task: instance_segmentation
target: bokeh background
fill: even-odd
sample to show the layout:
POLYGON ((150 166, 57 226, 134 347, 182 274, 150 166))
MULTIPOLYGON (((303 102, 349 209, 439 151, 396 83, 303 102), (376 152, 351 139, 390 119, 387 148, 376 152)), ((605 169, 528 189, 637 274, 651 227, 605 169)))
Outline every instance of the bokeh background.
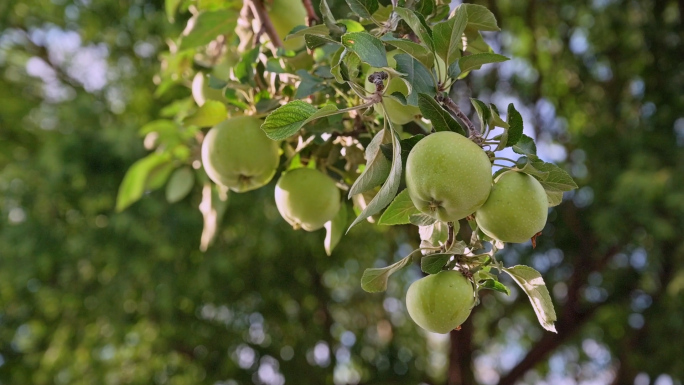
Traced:
POLYGON ((535 250, 528 244, 507 248, 501 255, 507 265, 527 263, 543 273, 559 315, 557 335, 542 331, 526 298, 512 287, 512 296, 488 293, 460 331, 444 336, 425 333, 409 320, 402 301, 407 286, 421 275, 417 265, 393 277, 386 294, 366 294, 358 283, 364 267, 383 266, 405 255, 418 242, 417 230, 410 227, 385 228, 367 223, 354 229, 328 258, 322 247, 323 232, 293 232, 277 213, 270 187, 231 197, 216 243, 205 253, 199 251, 201 185, 180 203, 167 204, 163 190, 151 193, 121 214, 114 211, 117 189, 128 166, 146 154, 138 128, 157 117, 174 95, 156 98, 154 80, 167 37, 178 35, 184 25, 168 23, 162 0, 4 0, 0 2, 0 384, 514 384, 681 384, 684 379, 684 152, 684 2, 671 0, 493 0, 481 2, 495 13, 503 32, 485 35, 494 49, 514 59, 473 74, 455 89, 465 109, 471 95, 505 108, 512 100, 523 114, 527 134, 537 137, 541 158, 563 165, 581 185, 554 209, 535 250))

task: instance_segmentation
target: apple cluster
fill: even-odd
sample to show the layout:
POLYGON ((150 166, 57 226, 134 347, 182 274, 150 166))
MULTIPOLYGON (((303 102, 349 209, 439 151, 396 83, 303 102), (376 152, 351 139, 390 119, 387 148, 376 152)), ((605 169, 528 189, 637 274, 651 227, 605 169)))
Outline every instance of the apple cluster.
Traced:
MULTIPOLYGON (((492 168, 490 159, 479 146, 467 138, 456 133, 444 131, 432 134, 417 143, 408 156, 406 167, 406 183, 408 193, 416 208, 425 214, 441 222, 455 222, 473 214, 479 229, 493 239, 503 242, 525 242, 542 230, 547 220, 548 204, 546 194, 540 183, 533 176, 509 169, 492 181, 492 168)), ((475 302, 474 290, 470 281, 457 270, 445 270, 418 280, 410 286, 406 298, 407 308, 412 319, 421 327, 431 332, 446 333, 457 327, 468 317, 475 302)))
MULTIPOLYGON (((252 116, 236 116, 222 122, 210 129, 203 141, 201 153, 203 166, 210 179, 219 185, 238 193, 257 189, 269 183, 276 173, 280 160, 280 150, 278 142, 269 139, 261 128, 262 120, 252 116)), ((337 214, 340 204, 340 192, 333 180, 318 170, 309 168, 297 168, 283 173, 276 184, 275 199, 278 210, 284 219, 296 229, 311 231, 320 229, 337 214)))

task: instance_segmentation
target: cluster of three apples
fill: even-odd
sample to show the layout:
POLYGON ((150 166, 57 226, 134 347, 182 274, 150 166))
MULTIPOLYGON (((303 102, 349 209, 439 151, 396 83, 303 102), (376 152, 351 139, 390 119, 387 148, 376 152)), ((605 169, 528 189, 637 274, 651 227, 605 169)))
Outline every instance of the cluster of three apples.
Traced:
MULTIPOLYGON (((474 213, 479 229, 491 238, 504 242, 524 242, 543 229, 547 219, 548 203, 544 189, 538 181, 529 175, 514 170, 506 171, 493 181, 491 161, 482 148, 464 136, 451 132, 437 132, 423 139, 410 151, 406 167, 406 185, 411 200, 420 211, 442 222, 456 222, 474 213)), ((427 330, 439 333, 446 333, 462 324, 468 317, 475 302, 473 285, 460 271, 446 270, 414 282, 409 288, 406 299, 409 314, 418 325, 427 330)))

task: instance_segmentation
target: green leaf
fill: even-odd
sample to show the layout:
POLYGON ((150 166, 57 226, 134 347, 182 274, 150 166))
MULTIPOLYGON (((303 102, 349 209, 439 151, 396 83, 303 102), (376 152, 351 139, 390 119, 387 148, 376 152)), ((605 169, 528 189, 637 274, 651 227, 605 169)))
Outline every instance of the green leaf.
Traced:
POLYGON ((193 188, 195 181, 194 173, 191 168, 186 166, 175 170, 171 176, 167 184, 165 193, 167 201, 170 203, 174 203, 183 199, 193 188))
POLYGON ((213 126, 227 119, 227 110, 225 105, 221 102, 213 100, 207 100, 194 114, 184 119, 183 123, 186 125, 194 125, 200 127, 206 127, 213 126))
POLYGON ((435 274, 439 273, 453 255, 454 254, 433 254, 423 257, 421 260, 421 269, 424 273, 431 274, 435 274))
POLYGON ((397 39, 388 34, 382 37, 382 41, 397 48, 416 59, 428 69, 434 67, 434 55, 423 45, 404 39, 397 39))
POLYGON ((168 21, 173 24, 175 20, 175 15, 180 4, 182 0, 165 0, 165 9, 168 21))
POLYGON ((562 204, 563 196, 563 192, 561 191, 553 191, 545 190, 545 191, 547 195, 547 199, 549 206, 549 207, 553 207, 558 206, 561 202, 562 204))
POLYGON ((480 31, 500 31, 495 16, 490 10, 483 6, 474 4, 463 4, 459 7, 465 7, 467 14, 467 26, 480 31))
POLYGON ((513 151, 518 154, 525 155, 536 155, 536 146, 533 139, 526 135, 522 134, 519 140, 516 144, 512 146, 513 151))
POLYGON ((465 30, 468 19, 465 7, 458 7, 451 18, 443 22, 438 23, 434 26, 433 35, 436 54, 440 56, 448 66, 457 61, 461 56, 461 52, 463 44, 462 36, 465 30))
POLYGON ((362 61, 374 67, 387 67, 388 65, 385 49, 381 41, 372 35, 366 32, 350 32, 352 33, 347 33, 342 36, 342 44, 349 50, 357 54, 362 61))
POLYGON ((323 20, 324 24, 329 30, 331 35, 337 38, 346 32, 344 28, 340 27, 337 23, 328 5, 326 0, 321 0, 320 5, 320 10, 323 20))
POLYGON ((341 65, 342 63, 342 59, 350 52, 343 47, 339 47, 337 51, 333 54, 330 60, 331 70, 330 68, 331 73, 335 79, 339 83, 345 83, 345 79, 342 75, 342 69, 341 65))
POLYGON ((506 147, 510 147, 516 145, 523 135, 523 121, 522 117, 519 112, 515 108, 512 103, 508 105, 507 116, 507 122, 509 125, 508 136, 506 144, 506 147))
POLYGON ((466 129, 459 124, 448 111, 447 111, 432 97, 424 93, 420 93, 418 103, 420 110, 424 117, 432 122, 433 128, 437 131, 452 131, 460 134, 466 137, 466 129))
POLYGON ((261 127, 270 139, 275 140, 283 140, 297 133, 302 126, 307 123, 319 118, 332 115, 339 113, 337 106, 328 104, 319 109, 310 104, 300 100, 294 100, 276 109, 267 117, 261 127))
POLYGON ((420 214, 420 212, 414 205, 406 189, 405 189, 396 196, 392 202, 384 212, 377 223, 380 225, 394 225, 409 224, 410 222, 409 217, 414 214, 420 214))
POLYGON ((235 76, 239 81, 241 83, 246 84, 248 83, 254 85, 255 66, 259 53, 259 47, 258 47, 244 53, 241 58, 240 62, 234 67, 233 71, 235 76))
POLYGON ((434 50, 434 44, 431 33, 429 30, 421 20, 419 16, 413 11, 402 7, 395 8, 395 13, 401 17, 415 33, 418 37, 429 50, 434 50))
POLYGON ((482 289, 488 289, 496 291, 503 293, 507 295, 510 295, 510 290, 505 285, 498 281, 494 279, 488 279, 484 281, 478 286, 482 289))
POLYGON ((537 169, 543 172, 547 172, 548 176, 540 181, 545 190, 553 192, 557 192, 570 191, 579 187, 572 178, 566 171, 554 164, 541 161, 531 161, 532 165, 537 169))
POLYGON ((401 54, 394 56, 397 64, 397 71, 407 75, 402 77, 412 85, 411 92, 407 98, 407 104, 414 106, 418 106, 418 94, 423 93, 433 97, 436 94, 434 81, 428 69, 416 59, 406 54, 401 54))
POLYGON ((401 182, 402 172, 401 147, 399 136, 392 128, 389 129, 392 139, 392 143, 394 147, 393 152, 393 158, 390 172, 387 179, 376 195, 366 207, 353 222, 349 229, 360 222, 377 213, 388 205, 394 198, 397 194, 398 189, 401 182))
MULTIPOLYGON (((402 139, 400 143, 401 147, 401 152, 402 164, 405 165, 409 154, 412 149, 425 135, 418 134, 405 139, 402 139)), ((381 145, 381 149, 383 153, 388 160, 392 160, 392 147, 391 143, 386 143, 381 145)))
POLYGON ((148 180, 150 176, 156 168, 171 163, 170 155, 157 153, 153 153, 134 163, 128 170, 125 175, 119 188, 116 204, 116 211, 120 212, 140 199, 147 188, 148 180))
POLYGON ((349 6, 351 10, 362 18, 368 19, 379 9, 379 5, 377 0, 345 0, 349 6))
POLYGON ((479 53, 470 55, 461 57, 458 61, 460 69, 462 73, 469 71, 480 69, 482 65, 491 63, 502 62, 510 59, 505 56, 493 53, 479 53))
POLYGON ((557 320, 554 308, 548 290, 540 273, 532 268, 524 265, 518 265, 510 268, 503 268, 513 279, 528 296, 539 322, 544 329, 556 333, 557 332, 553 323, 557 320))
POLYGON ((361 66, 361 62, 360 58, 356 54, 352 52, 348 52, 344 57, 341 62, 341 75, 345 81, 354 81, 358 76, 360 71, 359 68, 361 66))
POLYGON ((428 17, 432 14, 435 8, 436 4, 435 5, 435 0, 420 0, 416 6, 416 11, 420 14, 427 18, 428 17))
POLYGON ((491 113, 489 107, 483 102, 477 99, 471 98, 471 102, 475 109, 479 118, 481 127, 479 132, 483 133, 485 132, 486 126, 490 119, 491 113))
POLYGON ((361 286, 364 291, 372 293, 377 292, 382 292, 386 290, 389 276, 401 269, 409 265, 413 259, 413 252, 399 261, 393 264, 383 268, 370 268, 365 270, 361 279, 361 286))
POLYGON ((545 180, 549 175, 549 173, 541 170, 537 169, 533 163, 529 161, 525 161, 522 167, 519 166, 526 157, 521 157, 523 158, 518 159, 518 163, 517 167, 521 172, 525 173, 534 177, 540 181, 545 180))
POLYGON ((300 77, 300 81, 299 85, 295 94, 295 99, 302 99, 307 97, 312 94, 325 88, 323 84, 323 80, 319 78, 313 76, 304 69, 296 70, 296 74, 300 77))
POLYGON ((237 24, 237 20, 239 16, 239 12, 231 9, 226 9, 222 10, 205 12, 200 13, 195 19, 191 19, 194 23, 192 27, 186 35, 182 37, 179 50, 184 50, 208 44, 218 36, 222 34, 233 34, 237 24))
POLYGON ((337 41, 327 36, 311 34, 306 34, 304 37, 307 48, 312 50, 319 47, 324 46, 325 44, 329 44, 340 45, 339 41, 337 41))
POLYGON ((465 51, 474 54, 480 53, 491 52, 492 50, 490 46, 486 42, 479 31, 468 26, 464 32, 466 37, 464 45, 465 51))
POLYGON ((338 212, 332 220, 325 223, 326 235, 324 241, 324 247, 327 255, 330 256, 333 250, 339 242, 344 233, 347 223, 347 215, 346 204, 342 203, 338 212))
MULTIPOLYGON (((317 25, 300 29, 286 36, 284 40, 286 41, 292 39, 303 37, 308 34, 308 35, 312 35, 329 36, 330 30, 326 25, 317 25)), ((326 0, 322 0, 323 3, 326 0)))
POLYGON ((410 223, 417 226, 428 226, 432 225, 436 222, 435 218, 426 214, 414 214, 409 217, 410 223))
POLYGON ((384 183, 389 175, 391 166, 390 161, 381 152, 381 146, 389 134, 387 130, 382 130, 375 135, 365 150, 366 166, 362 174, 357 179, 351 187, 348 196, 350 198, 354 195, 360 194, 384 183))

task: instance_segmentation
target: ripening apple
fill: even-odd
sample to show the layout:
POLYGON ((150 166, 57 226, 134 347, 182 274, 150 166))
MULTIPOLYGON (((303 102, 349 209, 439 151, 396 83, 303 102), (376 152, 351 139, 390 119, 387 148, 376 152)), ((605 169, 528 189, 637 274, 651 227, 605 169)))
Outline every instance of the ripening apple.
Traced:
POLYGON ((461 325, 469 316, 475 301, 473 287, 470 281, 458 271, 446 270, 420 279, 412 283, 406 294, 406 304, 408 312, 413 321, 422 328, 431 332, 445 334, 461 325))
POLYGON ((262 123, 260 119, 250 116, 237 116, 224 121, 213 127, 205 136, 202 146, 201 155, 204 168, 211 180, 236 192, 245 192, 261 187, 269 182, 273 177, 279 162, 279 147, 278 143, 269 139, 260 127, 262 123))
POLYGON ((441 131, 430 135, 418 142, 409 153, 406 165, 406 182, 408 193, 415 206, 422 212, 444 222, 457 221, 473 213, 484 204, 490 193, 492 181, 490 160, 482 149, 466 137, 453 132, 441 131))
POLYGON ((275 197, 276 205, 282 217, 296 229, 302 228, 307 231, 314 231, 323 227, 325 223, 333 219, 339 210, 340 206, 340 193, 334 181, 328 176, 317 170, 309 168, 298 168, 284 173, 277 183, 275 190, 275 197))
POLYGON ((207 76, 201 72, 198 72, 193 79, 192 86, 192 95, 194 99, 198 106, 202 106, 207 100, 225 101, 226 100, 223 93, 224 91, 220 89, 214 89, 209 86, 209 80, 207 76))
POLYGON ((533 177, 525 173, 513 171, 507 171, 498 177, 486 202, 476 213, 476 221, 480 229, 490 237, 505 242, 521 243, 526 241, 542 230, 546 223, 548 211, 548 203, 545 191, 541 184, 533 177))
POLYGON ((275 0, 269 3, 271 4, 268 13, 272 23, 278 35, 283 41, 283 48, 290 50, 296 50, 300 49, 304 46, 305 42, 303 37, 292 39, 285 41, 285 37, 297 26, 306 24, 307 14, 306 10, 303 5, 301 0, 275 0))

